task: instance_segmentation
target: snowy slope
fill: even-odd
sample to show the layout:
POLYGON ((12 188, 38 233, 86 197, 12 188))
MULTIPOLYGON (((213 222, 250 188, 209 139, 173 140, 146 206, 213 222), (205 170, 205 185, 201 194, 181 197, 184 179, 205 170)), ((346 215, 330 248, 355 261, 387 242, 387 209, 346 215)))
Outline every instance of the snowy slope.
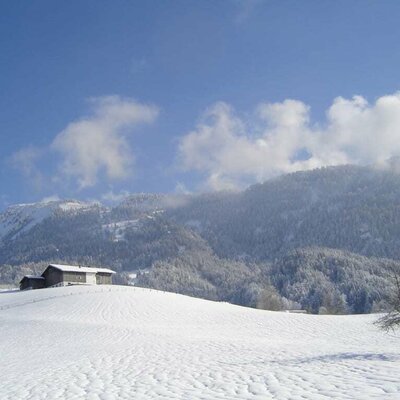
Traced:
POLYGON ((51 215, 54 210, 54 204, 46 204, 36 203, 34 204, 25 204, 10 206, 4 213, 0 214, 0 239, 8 235, 16 235, 16 234, 29 231, 32 227, 51 215))
POLYGON ((322 316, 267 312, 146 289, 113 286, 93 287, 72 287, 0 294, 0 400, 47 399, 285 399, 400 399, 400 338, 379 332, 372 324, 375 316, 322 316))
POLYGON ((52 215, 58 210, 72 214, 77 212, 87 210, 96 205, 93 203, 87 203, 71 200, 60 201, 55 201, 13 205, 9 207, 2 213, 0 213, 0 240, 7 236, 11 236, 11 239, 22 233, 28 232, 33 227, 52 215))

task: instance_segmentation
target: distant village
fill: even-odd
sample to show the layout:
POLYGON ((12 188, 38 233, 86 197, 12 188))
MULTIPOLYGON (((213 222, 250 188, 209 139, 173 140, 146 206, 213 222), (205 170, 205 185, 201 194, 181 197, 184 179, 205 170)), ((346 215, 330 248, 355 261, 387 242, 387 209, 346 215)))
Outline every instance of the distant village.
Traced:
POLYGON ((112 275, 116 273, 112 269, 89 267, 91 266, 75 266, 71 265, 49 264, 41 275, 25 275, 20 282, 20 290, 26 290, 39 289, 53 287, 59 287, 73 285, 107 285, 112 284, 112 275))

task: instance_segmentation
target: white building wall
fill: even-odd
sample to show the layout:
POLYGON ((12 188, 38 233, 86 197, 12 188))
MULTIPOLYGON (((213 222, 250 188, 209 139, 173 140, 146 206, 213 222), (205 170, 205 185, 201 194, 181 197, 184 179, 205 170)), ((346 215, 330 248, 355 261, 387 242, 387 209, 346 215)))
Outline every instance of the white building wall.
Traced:
POLYGON ((89 284, 96 285, 96 273, 91 273, 87 272, 86 275, 86 283, 89 284))

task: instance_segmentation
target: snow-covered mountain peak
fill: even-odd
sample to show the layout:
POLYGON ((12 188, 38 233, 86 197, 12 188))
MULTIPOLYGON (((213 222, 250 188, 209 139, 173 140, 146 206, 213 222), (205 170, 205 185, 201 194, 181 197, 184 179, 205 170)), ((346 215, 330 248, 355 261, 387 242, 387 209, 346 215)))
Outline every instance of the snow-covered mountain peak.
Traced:
POLYGON ((98 207, 98 203, 89 203, 73 200, 58 200, 54 201, 50 201, 33 203, 19 204, 9 206, 3 213, 0 213, 0 240, 1 240, 7 237, 11 239, 22 233, 26 232, 47 218, 53 215, 56 211, 67 212, 80 212, 88 210, 94 207, 98 207))
POLYGON ((94 208, 103 207, 100 203, 96 202, 86 202, 74 200, 63 200, 65 201, 60 201, 56 202, 59 209, 64 212, 72 212, 72 213, 88 211, 93 209, 94 208))

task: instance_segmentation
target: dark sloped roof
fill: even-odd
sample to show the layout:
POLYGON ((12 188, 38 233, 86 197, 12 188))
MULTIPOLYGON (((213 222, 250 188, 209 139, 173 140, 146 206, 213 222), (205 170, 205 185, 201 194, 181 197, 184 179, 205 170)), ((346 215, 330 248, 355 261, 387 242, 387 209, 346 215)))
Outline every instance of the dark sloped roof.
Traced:
POLYGON ((45 278, 41 276, 33 275, 26 275, 21 279, 20 283, 25 279, 42 280, 46 279, 45 278))

